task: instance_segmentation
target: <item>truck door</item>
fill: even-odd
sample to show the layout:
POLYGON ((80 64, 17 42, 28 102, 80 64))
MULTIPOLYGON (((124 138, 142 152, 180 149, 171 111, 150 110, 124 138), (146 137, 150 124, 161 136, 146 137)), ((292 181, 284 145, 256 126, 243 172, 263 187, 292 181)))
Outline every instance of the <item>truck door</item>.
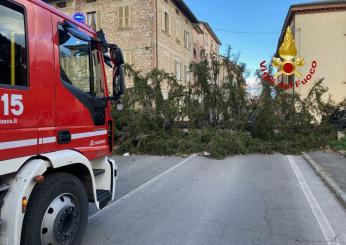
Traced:
POLYGON ((75 26, 66 25, 67 22, 55 16, 53 18, 53 32, 57 33, 55 41, 56 79, 56 127, 58 140, 57 144, 58 149, 70 148, 78 150, 91 159, 108 154, 108 150, 106 114, 105 86, 104 75, 102 71, 101 60, 98 43, 94 42, 90 39, 92 35, 84 30, 80 30, 75 26), (84 39, 72 34, 79 30, 84 39), (73 28, 74 32, 69 32, 69 28, 73 28))
POLYGON ((11 1, 3 0, 0 3, 0 161, 18 157, 37 154, 38 137, 37 128, 37 103, 38 93, 36 81, 37 81, 37 75, 32 69, 35 62, 35 55, 34 51, 35 45, 35 41, 27 42, 35 39, 35 27, 34 23, 35 17, 35 11, 28 5, 32 4, 28 1, 17 1, 17 4, 11 1))

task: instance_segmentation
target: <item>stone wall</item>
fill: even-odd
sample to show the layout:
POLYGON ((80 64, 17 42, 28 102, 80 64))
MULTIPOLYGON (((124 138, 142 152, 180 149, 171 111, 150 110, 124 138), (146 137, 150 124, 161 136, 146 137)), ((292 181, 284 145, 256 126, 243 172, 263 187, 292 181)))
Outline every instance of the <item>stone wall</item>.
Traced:
MULTIPOLYGON (((96 12, 97 25, 96 28, 98 30, 102 28, 109 43, 116 43, 123 51, 126 62, 133 65, 135 69, 147 74, 154 66, 154 57, 153 55, 155 47, 154 31, 155 21, 155 10, 153 6, 153 0, 98 0, 89 3, 84 0, 66 0, 66 8, 60 8, 60 10, 71 16, 76 12, 80 12, 84 13, 87 22, 87 13, 96 12), (123 9, 128 6, 129 12, 129 23, 128 27, 123 27, 119 25, 120 12, 121 8, 123 9)), ((108 82, 110 85, 112 78, 112 70, 106 67, 108 82)), ((56 7, 60 1, 48 1, 48 3, 56 7)), ((127 79, 127 87, 132 87, 131 80, 127 79)))
POLYGON ((173 74, 180 73, 177 77, 183 83, 187 83, 189 80, 188 68, 193 59, 193 23, 170 1, 158 0, 158 64, 159 68, 173 74), (169 16, 169 31, 165 31, 165 12, 167 12, 169 16), (180 65, 180 69, 176 68, 180 65), (188 34, 189 38, 186 38, 188 34))
MULTIPOLYGON (((194 25, 186 15, 170 0, 66 0, 66 7, 61 7, 61 3, 65 0, 47 0, 48 3, 56 7, 71 16, 76 12, 80 12, 84 13, 87 24, 88 22, 87 13, 95 12, 96 20, 96 30, 103 29, 108 42, 115 43, 123 50, 126 62, 133 65, 134 69, 140 71, 144 74, 157 67, 164 70, 169 73, 175 74, 180 82, 185 84, 192 80, 189 71, 189 65, 193 61, 194 39, 194 25), (124 27, 125 7, 128 14, 127 25, 124 27), (164 13, 168 14, 169 31, 165 30, 167 26, 165 24, 167 19, 164 13)), ((107 72, 108 83, 111 84, 112 76, 111 69, 106 68, 107 72)), ((133 84, 130 79, 126 79, 126 86, 130 88, 133 84)), ((167 88, 167 84, 163 84, 163 89, 167 88)))

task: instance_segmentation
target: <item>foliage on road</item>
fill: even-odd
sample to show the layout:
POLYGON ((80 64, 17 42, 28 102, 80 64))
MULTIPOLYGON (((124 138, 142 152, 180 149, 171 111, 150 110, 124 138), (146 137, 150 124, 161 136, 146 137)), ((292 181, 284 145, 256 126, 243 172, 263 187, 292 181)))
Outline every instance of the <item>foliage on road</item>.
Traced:
POLYGON ((298 153, 302 151, 323 147, 332 139, 336 137, 335 130, 329 122, 329 118, 341 105, 333 102, 331 98, 326 99, 328 89, 323 86, 323 80, 316 81, 307 98, 301 98, 296 94, 287 93, 263 80, 258 76, 262 89, 259 95, 253 96, 248 93, 245 80, 246 74, 246 67, 230 50, 223 60, 216 60, 211 57, 207 57, 200 62, 191 64, 190 69, 192 77, 189 81, 179 83, 173 75, 160 70, 154 70, 148 74, 142 75, 130 66, 126 66, 127 74, 134 83, 133 87, 128 89, 123 100, 124 108, 121 112, 114 110, 114 114, 116 125, 116 152, 121 153, 128 152, 133 153, 167 155, 178 155, 206 151, 210 152, 212 157, 219 158, 234 154, 243 154, 256 152, 267 153, 279 152, 284 153, 298 153))

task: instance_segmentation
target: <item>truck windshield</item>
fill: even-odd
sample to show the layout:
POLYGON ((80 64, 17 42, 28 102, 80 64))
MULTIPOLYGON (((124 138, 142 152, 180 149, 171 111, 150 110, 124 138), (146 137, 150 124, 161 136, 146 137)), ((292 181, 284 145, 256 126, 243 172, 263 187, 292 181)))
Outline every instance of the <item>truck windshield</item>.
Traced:
POLYGON ((102 72, 100 59, 100 55, 98 51, 98 47, 96 43, 90 43, 79 39, 73 36, 64 30, 63 27, 59 26, 59 42, 60 64, 60 72, 62 80, 93 96, 102 97, 104 96, 104 89, 102 72))

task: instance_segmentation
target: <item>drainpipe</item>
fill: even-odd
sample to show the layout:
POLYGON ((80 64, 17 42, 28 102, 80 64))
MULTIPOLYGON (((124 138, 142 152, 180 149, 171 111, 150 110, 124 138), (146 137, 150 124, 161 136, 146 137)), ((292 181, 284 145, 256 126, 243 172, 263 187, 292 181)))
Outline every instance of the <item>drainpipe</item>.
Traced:
POLYGON ((158 63, 158 57, 159 59, 158 52, 158 0, 156 0, 156 60, 155 64, 156 62, 156 66, 157 70, 159 68, 158 63))

